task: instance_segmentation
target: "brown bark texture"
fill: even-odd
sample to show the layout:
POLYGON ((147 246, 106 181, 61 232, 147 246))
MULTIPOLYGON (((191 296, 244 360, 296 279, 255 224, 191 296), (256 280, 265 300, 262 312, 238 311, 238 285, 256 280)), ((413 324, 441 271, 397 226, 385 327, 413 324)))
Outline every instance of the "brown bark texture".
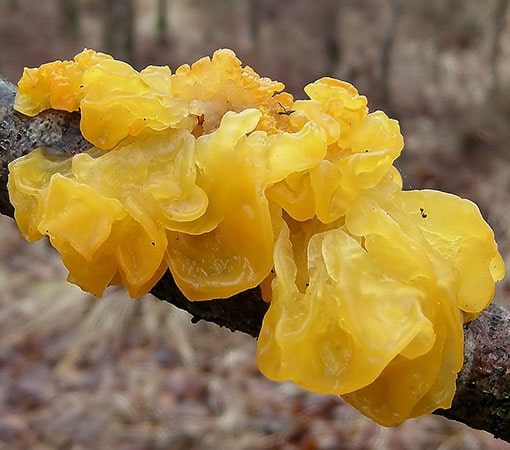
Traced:
MULTIPOLYGON (((441 415, 464 423, 473 428, 482 429, 491 433, 496 437, 510 442, 510 310, 493 304, 481 314, 479 318, 465 326, 465 362, 457 380, 457 391, 451 409, 437 411, 441 415)), ((40 146, 49 146, 71 154, 82 152, 92 146, 81 135, 79 127, 80 114, 48 110, 34 117, 25 117, 12 109, 16 90, 15 86, 0 77, 0 213, 13 217, 13 209, 9 201, 7 189, 8 163, 40 146)), ((268 305, 262 300, 258 288, 248 290, 230 298, 199 302, 191 302, 180 292, 168 271, 151 292, 156 297, 190 313, 194 322, 205 320, 236 331, 241 331, 257 338, 268 305)))

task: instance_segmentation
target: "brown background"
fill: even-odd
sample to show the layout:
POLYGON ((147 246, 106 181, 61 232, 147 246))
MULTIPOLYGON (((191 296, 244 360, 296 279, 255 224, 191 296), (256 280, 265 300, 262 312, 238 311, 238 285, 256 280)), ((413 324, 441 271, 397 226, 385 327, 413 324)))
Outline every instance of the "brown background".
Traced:
MULTIPOLYGON (((391 430, 377 426, 334 397, 310 394, 290 384, 272 384, 258 373, 254 360, 254 340, 207 324, 190 325, 189 316, 149 297, 132 302, 121 289, 110 289, 100 302, 64 281, 66 274, 53 250, 44 242, 27 245, 19 236, 11 219, 0 217, 0 448, 13 449, 325 449, 510 449, 510 445, 436 416, 419 417, 391 430)), ((508 260, 510 219, 509 186, 510 164, 508 119, 510 114, 510 34, 505 1, 454 0, 368 1, 248 0, 141 0, 134 2, 131 49, 105 40, 103 29, 124 38, 120 21, 106 21, 105 7, 113 0, 0 0, 0 73, 15 83, 25 66, 35 66, 54 59, 68 59, 85 47, 108 51, 129 59, 138 69, 148 64, 168 64, 172 69, 226 46, 235 50, 239 57, 262 75, 283 81, 297 98, 303 97, 303 85, 327 74, 352 82, 368 97, 371 109, 382 108, 400 120, 406 143, 405 157, 399 162, 407 188, 440 188, 475 200, 495 230, 502 254, 508 260), (166 30, 157 11, 166 2, 166 30)), ((508 304, 508 281, 498 287, 497 302, 508 304)))

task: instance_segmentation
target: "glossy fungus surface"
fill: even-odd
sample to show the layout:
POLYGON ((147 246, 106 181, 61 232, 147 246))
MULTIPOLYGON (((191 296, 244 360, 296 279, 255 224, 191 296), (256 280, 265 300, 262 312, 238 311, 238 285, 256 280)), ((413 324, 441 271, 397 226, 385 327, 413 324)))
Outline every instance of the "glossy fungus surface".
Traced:
POLYGON ((448 408, 455 392, 455 380, 463 360, 463 322, 474 317, 493 300, 495 282, 504 276, 504 266, 491 230, 473 203, 450 194, 430 190, 403 191, 400 174, 393 164, 404 146, 398 123, 379 111, 369 112, 366 99, 351 84, 327 77, 304 87, 309 99, 294 101, 281 83, 264 78, 242 65, 231 50, 219 50, 211 57, 171 70, 167 67, 148 67, 140 72, 109 56, 86 49, 71 61, 57 61, 23 72, 14 107, 23 114, 34 115, 49 108, 80 112, 82 135, 94 145, 91 150, 74 156, 59 154, 52 148, 41 148, 11 163, 8 188, 21 233, 31 242, 47 235, 69 271, 69 280, 99 297, 110 284, 123 284, 133 298, 146 294, 169 268, 180 290, 192 301, 228 297, 258 285, 269 304, 256 349, 259 368, 270 380, 289 380, 316 392, 340 395, 366 415, 386 426, 441 408, 448 408))

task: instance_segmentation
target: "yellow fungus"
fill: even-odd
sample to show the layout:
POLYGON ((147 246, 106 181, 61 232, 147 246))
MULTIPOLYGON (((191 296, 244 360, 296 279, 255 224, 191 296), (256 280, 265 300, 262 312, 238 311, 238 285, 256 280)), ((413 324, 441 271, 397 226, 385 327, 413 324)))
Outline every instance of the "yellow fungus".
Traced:
POLYGON ((346 215, 345 223, 329 230, 315 219, 300 225, 289 219, 285 222, 300 231, 291 234, 285 224, 275 247, 275 277, 270 308, 264 319, 257 350, 259 367, 266 376, 279 381, 288 379, 317 392, 342 395, 365 414, 384 425, 394 425, 408 418, 449 407, 454 393, 456 374, 462 366, 463 356, 462 312, 480 312, 488 303, 494 294, 494 282, 502 278, 504 267, 491 231, 473 203, 455 196, 435 191, 416 191, 402 192, 397 184, 387 182, 363 193, 346 215), (307 250, 307 267, 294 256, 295 248, 307 250), (315 227, 314 232, 302 233, 308 227, 315 227), (307 366, 301 369, 304 360, 307 366))
POLYGON ((247 109, 256 107, 262 114, 257 128, 271 134, 280 130, 289 130, 289 116, 280 113, 293 109, 293 99, 291 95, 284 91, 284 84, 264 77, 260 77, 248 66, 242 67, 241 62, 231 50, 224 49, 215 52, 212 58, 202 58, 190 66, 186 64, 178 68, 172 78, 171 92, 175 97, 184 99, 190 103, 190 109, 192 113, 202 118, 199 128, 198 134, 208 133, 217 128, 223 115, 228 111, 240 112, 247 109))
POLYGON ((18 94, 14 105, 15 109, 26 115, 33 116, 46 109, 53 108, 71 112, 78 110, 85 91, 82 79, 84 72, 102 61, 112 60, 111 56, 91 50, 84 50, 71 61, 57 61, 45 64, 37 68, 25 68, 22 77, 18 83, 18 94))
POLYGON ((455 378, 462 365, 463 321, 472 320, 493 299, 495 282, 504 276, 504 264, 491 231, 472 202, 431 190, 402 192, 402 179, 393 164, 404 146, 398 123, 381 112, 368 111, 367 100, 350 84, 326 77, 304 87, 309 99, 294 101, 282 83, 259 77, 250 67, 244 67, 231 50, 220 50, 172 73, 168 67, 148 67, 140 72, 108 56, 87 49, 70 61, 59 61, 23 71, 14 108, 30 116, 49 108, 81 112, 81 134, 94 145, 89 151, 74 156, 57 154, 53 149, 38 149, 9 164, 9 194, 21 232, 30 242, 47 235, 69 271, 68 280, 99 297, 108 285, 123 284, 133 298, 147 293, 168 269, 185 296, 194 301, 228 297, 258 285, 270 306, 263 323, 257 347, 257 362, 263 374, 274 380, 291 380, 315 392, 341 395, 364 414, 385 425, 394 425, 410 417, 449 407, 455 391, 455 378))
POLYGON ((295 101, 296 114, 290 118, 295 125, 303 126, 311 121, 316 123, 324 130, 328 144, 327 156, 317 165, 308 171, 293 174, 270 188, 268 192, 269 198, 282 206, 295 219, 302 221, 317 216, 323 223, 331 222, 345 215, 361 191, 376 186, 384 177, 393 176, 393 162, 399 155, 403 146, 403 140, 397 122, 390 119, 381 111, 368 114, 365 97, 359 95, 351 85, 334 79, 324 78, 304 88, 313 100, 295 101))
POLYGON ((326 146, 321 131, 313 123, 294 134, 286 133, 268 136, 266 132, 254 131, 261 115, 257 109, 250 109, 238 114, 231 112, 225 114, 218 129, 197 139, 195 161, 198 168, 197 184, 208 194, 209 205, 203 216, 188 224, 189 228, 183 233, 172 233, 167 253, 170 268, 177 284, 188 298, 195 300, 232 296, 236 293, 258 285, 267 276, 272 266, 273 232, 270 206, 264 192, 267 186, 286 177, 292 171, 303 170, 315 165, 324 157, 326 146))

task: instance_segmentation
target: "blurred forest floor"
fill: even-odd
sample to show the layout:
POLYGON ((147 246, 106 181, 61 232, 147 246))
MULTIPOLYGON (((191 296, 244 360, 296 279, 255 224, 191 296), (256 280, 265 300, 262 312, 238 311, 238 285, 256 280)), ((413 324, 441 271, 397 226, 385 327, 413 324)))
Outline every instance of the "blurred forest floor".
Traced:
MULTIPOLYGON (((44 241, 28 245, 20 238, 12 220, 0 216, 0 449, 301 449, 314 450, 353 449, 510 449, 510 445, 436 415, 418 418, 391 429, 375 425, 335 397, 310 394, 289 383, 274 384, 257 373, 254 339, 204 323, 192 325, 188 315, 149 296, 133 302, 121 289, 111 288, 100 302, 65 281, 66 274, 58 257, 44 241)), ((166 64, 173 68, 228 46, 259 73, 284 82, 298 99, 305 84, 327 74, 351 81, 368 99, 372 110, 382 108, 400 121, 407 145, 400 163, 406 188, 438 188, 475 200, 494 229, 502 252, 508 263, 510 252, 510 150, 506 147, 510 139, 510 27, 502 28, 495 86, 492 41, 498 21, 497 1, 462 0, 438 1, 416 0, 404 2, 394 31, 389 63, 383 56, 395 0, 328 1, 168 0, 166 36, 158 36, 157 0, 139 0, 136 4, 134 63, 138 69, 148 64, 166 64), (382 80, 386 63, 388 84, 382 80)), ((78 23, 62 14, 62 1, 0 0, 0 72, 14 83, 21 75, 23 66, 35 66, 54 59, 68 59, 85 47, 103 50, 101 1, 81 0, 78 23)), ((507 280, 499 284, 496 301, 509 305, 509 284, 507 280)))

